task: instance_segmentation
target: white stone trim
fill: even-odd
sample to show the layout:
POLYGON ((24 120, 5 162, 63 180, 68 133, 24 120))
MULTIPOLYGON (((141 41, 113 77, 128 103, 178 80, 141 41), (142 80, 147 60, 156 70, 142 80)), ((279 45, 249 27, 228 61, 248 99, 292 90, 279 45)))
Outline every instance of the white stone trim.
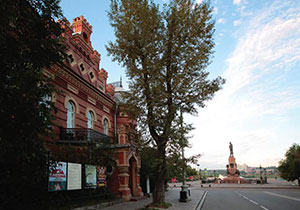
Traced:
POLYGON ((108 120, 109 128, 111 128, 111 123, 107 115, 103 115, 102 118, 102 125, 104 125, 104 119, 107 119, 108 120))
POLYGON ((97 115, 95 111, 93 111, 95 110, 90 107, 87 107, 86 110, 86 116, 88 119, 88 112, 91 111, 93 113, 94 117, 94 122, 97 122, 97 115))
POLYGON ((79 114, 80 113, 79 110, 79 106, 76 100, 71 96, 67 95, 65 98, 64 102, 64 106, 67 110, 68 108, 68 101, 72 100, 71 101, 75 104, 75 113, 79 114))

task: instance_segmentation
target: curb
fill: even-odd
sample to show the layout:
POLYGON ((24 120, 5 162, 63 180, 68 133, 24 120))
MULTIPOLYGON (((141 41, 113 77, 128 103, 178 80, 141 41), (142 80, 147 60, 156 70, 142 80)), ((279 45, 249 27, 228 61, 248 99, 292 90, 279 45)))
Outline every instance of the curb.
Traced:
POLYGON ((118 199, 118 200, 107 202, 102 203, 95 205, 90 206, 86 206, 74 208, 70 209, 72 210, 94 210, 103 208, 111 206, 117 204, 125 202, 121 199, 118 199))
POLYGON ((221 187, 217 186, 218 187, 214 186, 208 187, 209 186, 204 186, 200 188, 220 189, 277 189, 275 190, 280 189, 300 189, 300 187, 294 187, 296 186, 288 187, 280 187, 264 186, 225 186, 221 187))
POLYGON ((205 201, 206 197, 208 192, 206 191, 205 190, 200 200, 195 209, 196 210, 201 210, 205 201))

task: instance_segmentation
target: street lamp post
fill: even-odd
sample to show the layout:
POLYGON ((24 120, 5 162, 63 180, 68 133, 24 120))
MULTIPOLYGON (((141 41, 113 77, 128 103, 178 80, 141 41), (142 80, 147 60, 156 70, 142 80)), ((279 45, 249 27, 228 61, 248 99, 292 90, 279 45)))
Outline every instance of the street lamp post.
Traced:
POLYGON ((216 170, 212 171, 214 172, 214 181, 216 184, 216 170))
POLYGON ((264 183, 267 184, 267 179, 266 168, 264 168, 264 183))
POLYGON ((199 172, 200 174, 200 179, 202 185, 202 178, 201 171, 201 167, 199 172))
POLYGON ((183 126, 183 120, 182 111, 180 114, 180 125, 182 130, 180 131, 182 131, 181 135, 182 145, 181 144, 182 150, 183 167, 182 170, 183 176, 183 180, 180 193, 180 200, 178 201, 183 202, 187 202, 188 194, 188 186, 186 184, 186 180, 185 182, 186 177, 185 164, 184 147, 184 141, 183 143, 184 139, 183 126))
POLYGON ((261 164, 259 168, 260 168, 260 183, 262 184, 263 183, 262 174, 262 169, 261 164))
POLYGON ((199 168, 199 176, 200 184, 202 184, 201 170, 200 165, 201 164, 197 164, 197 165, 199 168))
MULTIPOLYGON (((183 166, 183 180, 180 193, 180 202, 187 202, 188 194, 188 186, 186 184, 186 175, 185 166, 183 166)), ((184 147, 182 147, 182 157, 184 161, 184 147)))

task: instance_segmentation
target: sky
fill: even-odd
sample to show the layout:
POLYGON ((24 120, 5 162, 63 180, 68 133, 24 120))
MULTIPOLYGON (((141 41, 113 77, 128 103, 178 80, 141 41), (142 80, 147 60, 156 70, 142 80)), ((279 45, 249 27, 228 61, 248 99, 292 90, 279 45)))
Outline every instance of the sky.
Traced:
MULTIPOLYGON (((202 154, 199 163, 201 168, 214 169, 226 169, 229 155, 229 142, 233 143, 233 152, 238 164, 246 164, 250 166, 277 166, 279 161, 284 158, 284 154, 293 143, 300 143, 300 10, 300 0, 210 0, 214 8, 213 17, 216 23, 214 39, 215 43, 214 53, 211 65, 206 69, 210 74, 210 79, 220 76, 226 79, 226 83, 211 101, 206 102, 206 108, 199 108, 197 116, 185 116, 186 122, 193 123, 195 129, 190 140, 191 148, 185 150, 187 156, 202 154)), ((110 26, 107 14, 109 8, 110 0, 62 0, 60 5, 66 18, 71 22, 73 18, 83 15, 93 27, 93 33, 91 39, 93 47, 101 54, 100 68, 108 70, 108 82, 118 81, 121 76, 127 88, 125 69, 109 57, 105 48, 109 41, 114 41, 114 29, 110 26)), ((156 4, 162 4, 169 0, 155 0, 156 4)), ((195 1, 201 4, 201 0, 195 1)))

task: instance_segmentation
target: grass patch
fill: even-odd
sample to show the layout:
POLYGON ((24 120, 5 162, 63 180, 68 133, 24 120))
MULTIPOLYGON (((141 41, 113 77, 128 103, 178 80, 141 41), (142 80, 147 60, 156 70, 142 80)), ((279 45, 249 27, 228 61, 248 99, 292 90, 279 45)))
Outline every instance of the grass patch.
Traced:
POLYGON ((172 206, 172 205, 173 204, 164 202, 162 203, 154 204, 152 203, 148 205, 145 207, 137 209, 138 210, 153 210, 166 209, 172 206))

